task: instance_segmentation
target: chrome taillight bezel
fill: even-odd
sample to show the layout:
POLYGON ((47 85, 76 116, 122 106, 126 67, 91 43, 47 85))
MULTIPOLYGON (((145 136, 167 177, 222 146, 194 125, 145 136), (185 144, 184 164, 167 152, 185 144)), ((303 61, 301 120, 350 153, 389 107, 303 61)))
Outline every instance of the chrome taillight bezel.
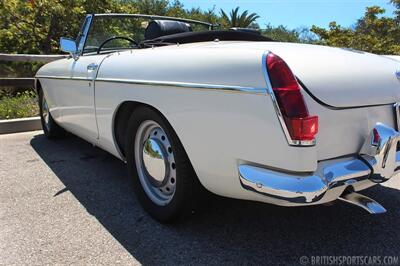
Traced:
POLYGON ((264 77, 266 83, 267 91, 268 95, 270 96, 272 101, 279 121, 287 141, 290 146, 315 146, 316 144, 316 140, 315 138, 311 140, 296 140, 292 139, 286 124, 273 90, 268 71, 267 62, 267 56, 272 52, 268 51, 263 52, 262 61, 262 69, 264 77))

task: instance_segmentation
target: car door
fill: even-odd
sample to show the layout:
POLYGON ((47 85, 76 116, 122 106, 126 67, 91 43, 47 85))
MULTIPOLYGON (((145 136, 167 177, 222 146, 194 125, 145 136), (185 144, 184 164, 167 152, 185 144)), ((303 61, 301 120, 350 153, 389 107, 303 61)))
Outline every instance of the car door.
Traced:
POLYGON ((95 112, 94 81, 97 74, 98 68, 102 61, 107 55, 99 55, 91 53, 86 55, 82 52, 92 23, 93 15, 87 15, 77 40, 77 55, 68 59, 68 80, 64 81, 64 86, 58 87, 57 106, 61 115, 60 121, 63 127, 67 130, 91 142, 95 143, 98 137, 97 125, 95 112))
POLYGON ((101 64, 108 56, 112 56, 115 52, 126 49, 137 48, 138 44, 133 39, 139 26, 140 30, 142 25, 123 17, 114 20, 112 16, 106 15, 101 16, 92 15, 88 15, 85 21, 77 41, 77 52, 73 55, 73 61, 69 66, 69 73, 70 75, 68 88, 62 91, 57 104, 61 111, 62 126, 69 131, 93 143, 97 143, 98 139, 98 128, 96 120, 95 95, 94 83, 101 64))
POLYGON ((71 78, 68 86, 58 99, 58 105, 62 115, 62 124, 65 129, 89 141, 94 142, 98 139, 98 133, 95 110, 94 84, 94 80, 97 74, 98 68, 102 61, 107 55, 102 55, 90 55, 82 56, 72 62, 70 68, 71 74, 71 78))

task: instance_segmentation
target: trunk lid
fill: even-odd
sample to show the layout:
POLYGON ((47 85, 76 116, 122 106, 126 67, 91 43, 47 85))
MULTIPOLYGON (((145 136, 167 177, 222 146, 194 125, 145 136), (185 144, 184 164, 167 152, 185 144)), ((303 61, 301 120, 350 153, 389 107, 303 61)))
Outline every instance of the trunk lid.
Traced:
POLYGON ((278 43, 268 43, 267 49, 283 58, 295 74, 309 91, 312 96, 327 105, 340 108, 388 104, 400 101, 400 62, 386 57, 354 50, 313 45, 278 43))

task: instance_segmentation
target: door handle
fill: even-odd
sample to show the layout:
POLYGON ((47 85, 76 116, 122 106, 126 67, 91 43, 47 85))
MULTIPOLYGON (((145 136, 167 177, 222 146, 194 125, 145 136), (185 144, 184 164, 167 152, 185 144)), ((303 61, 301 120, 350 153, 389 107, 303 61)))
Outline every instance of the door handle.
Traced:
POLYGON ((98 66, 97 64, 93 63, 92 63, 88 65, 87 68, 88 71, 92 71, 97 70, 98 66))

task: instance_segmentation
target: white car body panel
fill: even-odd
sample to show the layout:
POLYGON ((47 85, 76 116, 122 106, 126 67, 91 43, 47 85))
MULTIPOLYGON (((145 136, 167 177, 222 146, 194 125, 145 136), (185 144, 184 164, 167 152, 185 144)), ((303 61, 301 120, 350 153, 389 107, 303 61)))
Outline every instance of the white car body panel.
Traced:
POLYGON ((394 119, 393 109, 392 105, 375 106, 369 107, 345 109, 336 110, 328 108, 317 103, 308 94, 303 94, 307 104, 310 113, 314 114, 318 114, 319 126, 319 131, 316 137, 317 143, 317 156, 319 161, 348 155, 357 153, 361 148, 366 138, 375 124, 379 122, 395 128, 396 127, 394 119))
POLYGON ((266 51, 271 51, 281 56, 314 93, 334 106, 348 106, 396 102, 400 97, 400 92, 393 92, 395 84, 400 84, 396 77, 386 79, 387 71, 395 69, 396 64, 392 60, 372 55, 362 55, 369 59, 357 59, 359 55, 352 52, 316 46, 280 43, 253 42, 209 42, 120 52, 105 56, 82 56, 74 63, 74 59, 64 59, 46 65, 39 70, 37 76, 48 100, 51 113, 59 124, 75 134, 99 146, 118 157, 124 160, 115 141, 114 120, 119 106, 127 101, 135 101, 152 106, 162 113, 177 133, 191 161, 201 183, 210 191, 223 196, 276 203, 272 200, 242 188, 238 176, 238 165, 246 162, 274 169, 283 169, 290 172, 314 172, 319 161, 357 153, 375 122, 384 122, 391 127, 394 123, 391 105, 336 110, 320 105, 303 91, 310 113, 318 115, 320 127, 316 146, 298 148, 289 145, 284 135, 271 99, 266 93, 267 84, 262 67, 262 58, 266 51), (355 60, 359 65, 368 60, 382 65, 382 71, 375 74, 384 85, 378 94, 371 89, 373 80, 362 75, 366 71, 355 71, 353 76, 348 75, 342 54, 349 60, 355 60), (92 76, 88 76, 86 68, 94 60, 100 65, 93 91, 92 76), (317 66, 325 61, 342 68, 339 72, 333 73, 317 66), (315 67, 303 62, 314 51, 325 58, 315 57, 315 67), (77 64, 75 75, 71 73, 71 64, 77 64), (368 97, 358 95, 367 87, 368 97), (339 74, 346 76, 344 80, 337 79, 339 74), (323 82, 326 77, 330 82, 323 82))
POLYGON ((202 184, 211 191, 220 195, 231 196, 241 192, 237 171, 238 162, 250 161, 262 165, 268 164, 278 168, 289 168, 304 171, 312 171, 316 166, 316 156, 315 147, 311 147, 305 152, 294 147, 288 145, 275 114, 272 104, 266 96, 258 95, 212 91, 202 91, 178 88, 152 88, 148 86, 137 86, 125 84, 121 84, 110 90, 110 83, 98 82, 96 86, 96 102, 99 107, 97 111, 101 145, 106 149, 115 153, 115 145, 113 139, 112 125, 113 111, 118 107, 118 103, 126 100, 139 101, 152 106, 157 106, 158 110, 167 118, 179 137, 185 149, 202 184), (127 99, 125 90, 134 90, 135 92, 127 99), (288 154, 296 160, 288 160, 288 154), (112 97, 115 101, 103 100, 112 97))
POLYGON ((385 57, 392 59, 393 59, 400 62, 400 56, 389 55, 385 55, 385 57))
MULTIPOLYGON (((400 86, 399 80, 396 76, 396 71, 400 71, 400 63, 395 60, 391 60, 385 57, 355 50, 323 46, 291 43, 270 42, 266 43, 258 42, 254 42, 247 45, 239 46, 246 49, 266 49, 278 55, 283 58, 295 74, 318 99, 329 106, 344 108, 343 107, 365 106, 394 103, 400 99, 400 86)), ((229 44, 226 48, 238 46, 237 44, 229 44)))

